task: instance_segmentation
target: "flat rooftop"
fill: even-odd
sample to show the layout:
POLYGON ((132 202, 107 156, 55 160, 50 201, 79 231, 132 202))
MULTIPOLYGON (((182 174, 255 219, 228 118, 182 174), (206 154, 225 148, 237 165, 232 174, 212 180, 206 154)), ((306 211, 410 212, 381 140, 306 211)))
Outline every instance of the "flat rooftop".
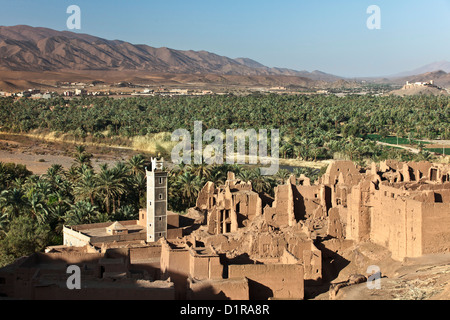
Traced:
MULTIPOLYGON (((83 225, 79 225, 70 227, 72 230, 77 231, 89 237, 104 237, 111 236, 111 234, 107 233, 107 228, 115 222, 110 222, 108 223, 89 224, 83 225)), ((138 224, 137 221, 121 221, 120 223, 127 229, 129 234, 143 232, 147 232, 144 226, 138 224)))
MULTIPOLYGON (((106 229, 108 228, 105 227, 101 228, 91 228, 82 230, 81 233, 82 233, 90 237, 102 237, 111 236, 111 234, 107 233, 106 229)), ((146 231, 144 227, 140 225, 129 225, 125 226, 128 231, 128 234, 136 233, 141 232, 146 232, 146 231)))

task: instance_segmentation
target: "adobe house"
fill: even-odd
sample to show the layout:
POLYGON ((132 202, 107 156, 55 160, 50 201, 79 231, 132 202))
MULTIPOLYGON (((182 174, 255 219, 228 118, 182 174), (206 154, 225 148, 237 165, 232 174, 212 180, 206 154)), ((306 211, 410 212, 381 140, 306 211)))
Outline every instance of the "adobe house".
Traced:
POLYGON ((224 270, 225 266, 221 262, 220 254, 210 245, 203 247, 195 247, 188 241, 170 241, 162 240, 161 268, 162 280, 170 278, 174 283, 176 299, 200 299, 205 296, 209 299, 251 299, 255 300, 273 298, 304 299, 304 265, 295 258, 272 259, 260 260, 258 264, 228 264, 226 274, 224 270))
POLYGON ((153 280, 141 278, 137 282, 135 278, 136 272, 132 270, 129 261, 129 251, 125 249, 119 249, 109 250, 104 253, 90 253, 87 248, 65 248, 46 253, 36 253, 28 257, 21 258, 14 263, 0 270, 0 296, 14 299, 63 300, 173 300, 175 296, 174 284, 169 281, 153 280), (81 290, 69 290, 67 286, 68 275, 66 270, 69 265, 79 266, 81 273, 81 290))
POLYGON ((431 253, 448 252, 450 247, 450 196, 450 184, 448 180, 448 165, 434 164, 428 162, 410 163, 387 161, 381 163, 377 176, 366 174, 359 184, 353 186, 347 200, 349 205, 347 212, 346 238, 358 241, 371 241, 387 248, 391 251, 394 259, 401 260, 407 257, 417 257, 431 253))
POLYGON ((275 299, 291 299, 302 300, 304 296, 303 266, 299 264, 248 264, 244 265, 229 265, 229 279, 235 279, 244 278, 248 279, 249 285, 249 300, 266 300, 270 298, 275 299))
POLYGON ((216 186, 211 182, 207 183, 198 195, 196 211, 206 214, 206 219, 199 219, 189 236, 183 236, 178 217, 165 210, 166 185, 163 176, 148 174, 151 208, 140 212, 139 220, 77 226, 64 228, 64 246, 50 247, 47 253, 24 258, 0 270, 0 295, 29 299, 42 297, 47 298, 58 296, 72 299, 81 298, 63 290, 62 280, 68 278, 63 269, 70 263, 79 265, 87 277, 87 291, 82 296, 92 298, 108 288, 108 298, 133 297, 158 299, 304 299, 305 287, 323 283, 325 259, 334 258, 322 241, 331 239, 334 253, 341 243, 373 242, 392 251, 392 258, 399 260, 431 253, 449 252, 450 244, 450 166, 425 162, 413 163, 399 162, 390 160, 362 169, 348 161, 333 161, 324 175, 313 186, 308 180, 292 178, 275 189, 275 198, 270 201, 252 190, 251 184, 240 181, 231 173, 223 186, 216 186), (150 237, 161 237, 158 241, 148 241, 150 237), (141 296, 138 292, 142 287, 146 289, 141 296), (132 281, 139 282, 133 288, 132 281))
POLYGON ((262 214, 262 200, 256 192, 252 191, 252 187, 251 183, 246 183, 236 179, 234 173, 229 172, 225 184, 216 188, 212 182, 208 182, 201 191, 198 197, 196 207, 207 212, 208 226, 208 231, 212 234, 218 234, 234 232, 248 224, 249 221, 262 214))

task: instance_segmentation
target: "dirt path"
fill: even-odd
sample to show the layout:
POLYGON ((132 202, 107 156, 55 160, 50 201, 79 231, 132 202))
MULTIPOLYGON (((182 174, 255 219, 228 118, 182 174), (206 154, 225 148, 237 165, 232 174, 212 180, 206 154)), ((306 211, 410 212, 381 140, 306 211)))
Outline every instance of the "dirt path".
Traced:
POLYGON ((450 140, 425 140, 421 139, 423 140, 417 140, 419 141, 426 142, 438 145, 439 145, 443 146, 441 145, 449 146, 450 148, 450 140))
POLYGON ((400 145, 386 143, 384 142, 377 141, 377 144, 386 146, 395 147, 407 150, 411 152, 416 154, 420 153, 420 150, 416 148, 409 147, 400 145))

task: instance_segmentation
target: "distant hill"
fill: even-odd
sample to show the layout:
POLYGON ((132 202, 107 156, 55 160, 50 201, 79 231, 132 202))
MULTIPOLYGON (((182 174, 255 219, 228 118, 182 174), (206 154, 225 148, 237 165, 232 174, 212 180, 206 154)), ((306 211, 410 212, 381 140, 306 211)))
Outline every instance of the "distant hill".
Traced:
MULTIPOLYGON (((391 95, 408 96, 413 95, 443 95, 448 96, 449 92, 444 88, 439 86, 434 82, 432 85, 429 81, 417 80, 418 79, 411 81, 400 89, 396 90, 390 92, 391 95), (427 85, 420 85, 424 83, 427 85)), ((436 74, 434 73, 428 73, 425 75, 436 74)), ((449 75, 442 71, 445 75, 449 75)))
POLYGON ((423 87, 419 87, 417 88, 405 89, 401 89, 390 92, 389 94, 394 95, 404 96, 419 95, 443 95, 448 96, 449 94, 446 90, 442 90, 435 88, 423 87))
POLYGON ((236 58, 234 60, 241 64, 251 68, 265 68, 267 67, 258 62, 254 60, 247 58, 236 58))
POLYGON ((0 71, 16 71, 39 72, 46 71, 59 72, 64 70, 97 71, 141 71, 158 73, 235 75, 246 76, 292 76, 305 77, 312 80, 329 81, 334 81, 341 78, 318 71, 311 72, 291 70, 282 68, 270 68, 248 58, 240 58, 234 59, 204 51, 184 51, 167 48, 155 48, 145 45, 136 45, 118 40, 108 40, 85 34, 19 25, 10 27, 0 26, 0 71))
POLYGON ((412 83, 417 82, 426 82, 432 80, 433 80, 436 85, 440 87, 446 88, 450 88, 450 73, 444 72, 446 71, 438 70, 440 71, 431 72, 410 76, 403 77, 394 79, 390 79, 390 81, 399 84, 403 85, 408 81, 412 83))
POLYGON ((400 73, 390 76, 392 78, 405 77, 419 75, 426 73, 434 72, 439 71, 443 71, 447 73, 450 73, 450 62, 443 60, 445 61, 434 62, 413 70, 400 73))

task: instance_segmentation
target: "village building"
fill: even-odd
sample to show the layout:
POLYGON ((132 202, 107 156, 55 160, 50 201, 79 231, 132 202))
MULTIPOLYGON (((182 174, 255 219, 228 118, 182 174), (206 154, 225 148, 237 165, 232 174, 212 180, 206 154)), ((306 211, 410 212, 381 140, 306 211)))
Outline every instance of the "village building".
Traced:
POLYGON ((181 224, 180 215, 167 211, 167 174, 163 169, 162 160, 152 159, 152 168, 147 173, 147 208, 139 213, 139 220, 64 227, 64 245, 48 248, 46 252, 22 258, 0 270, 0 295, 13 298, 34 299, 62 299, 99 298, 120 299, 236 299, 240 300, 285 299, 304 299, 312 288, 326 284, 330 272, 326 259, 337 259, 339 250, 327 248, 322 242, 331 240, 346 245, 370 242, 390 250, 393 259, 401 261, 405 258, 419 257, 425 254, 448 252, 450 247, 450 165, 425 162, 408 162, 386 161, 362 169, 350 161, 333 161, 322 176, 313 185, 309 178, 291 176, 285 183, 275 188, 273 197, 255 192, 250 183, 240 180, 231 172, 222 186, 209 181, 199 193, 195 208, 191 208, 181 224), (82 271, 84 288, 76 292, 67 289, 65 282, 67 278, 66 269, 70 265, 78 265, 82 271))

